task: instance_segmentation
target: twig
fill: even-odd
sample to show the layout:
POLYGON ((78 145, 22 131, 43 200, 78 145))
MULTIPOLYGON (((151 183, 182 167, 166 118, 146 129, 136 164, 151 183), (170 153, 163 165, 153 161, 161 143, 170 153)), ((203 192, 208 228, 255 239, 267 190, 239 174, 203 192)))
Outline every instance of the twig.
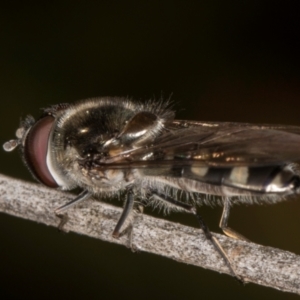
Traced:
MULTIPOLYGON (((136 249, 161 255, 182 262, 199 266, 220 272, 230 274, 229 269, 212 246, 205 238, 200 229, 189 227, 144 215, 137 215, 134 220, 134 226, 132 239, 133 245, 136 249)), ((236 271, 244 280, 284 291, 300 294, 300 257, 292 253, 247 242, 230 239, 222 235, 215 234, 235 265, 236 271)), ((73 199, 74 195, 47 188, 40 185, 17 180, 0 174, 0 211, 16 216, 53 226, 58 226, 59 221, 53 212, 55 208, 73 199)), ((71 231, 118 244, 128 245, 128 236, 124 236, 119 239, 114 239, 111 234, 120 215, 121 209, 99 201, 87 200, 84 203, 68 211, 69 221, 64 228, 71 231)))

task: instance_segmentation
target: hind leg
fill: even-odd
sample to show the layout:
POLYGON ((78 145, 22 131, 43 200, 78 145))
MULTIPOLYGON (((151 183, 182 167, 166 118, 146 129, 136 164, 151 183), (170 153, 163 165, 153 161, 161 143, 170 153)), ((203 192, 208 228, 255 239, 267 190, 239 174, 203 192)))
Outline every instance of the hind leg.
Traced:
POLYGON ((230 212, 230 202, 228 198, 226 197, 224 202, 224 206, 223 211, 219 225, 220 229, 221 228, 225 235, 226 235, 229 237, 240 240, 249 241, 249 240, 242 235, 237 232, 229 227, 228 226, 228 220, 230 212))

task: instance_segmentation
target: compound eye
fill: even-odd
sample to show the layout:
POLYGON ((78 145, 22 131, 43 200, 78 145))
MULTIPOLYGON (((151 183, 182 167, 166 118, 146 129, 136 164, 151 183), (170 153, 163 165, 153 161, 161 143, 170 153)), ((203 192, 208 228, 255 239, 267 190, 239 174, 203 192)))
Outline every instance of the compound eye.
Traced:
POLYGON ((45 116, 34 124, 29 131, 26 137, 24 149, 24 155, 25 161, 28 167, 33 174, 39 181, 47 186, 52 187, 58 187, 58 185, 52 176, 47 165, 47 159, 48 143, 52 127, 55 120, 53 116, 45 116))

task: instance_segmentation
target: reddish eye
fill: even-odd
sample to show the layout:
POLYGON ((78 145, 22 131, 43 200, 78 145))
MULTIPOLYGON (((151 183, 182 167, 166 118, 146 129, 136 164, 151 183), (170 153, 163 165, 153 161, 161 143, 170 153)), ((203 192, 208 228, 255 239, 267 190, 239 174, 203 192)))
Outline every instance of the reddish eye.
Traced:
POLYGON ((54 120, 54 116, 46 116, 35 123, 30 130, 26 138, 24 150, 24 154, 26 163, 33 174, 39 181, 47 186, 52 187, 58 187, 58 185, 55 181, 50 172, 47 165, 47 160, 48 142, 50 133, 54 120))

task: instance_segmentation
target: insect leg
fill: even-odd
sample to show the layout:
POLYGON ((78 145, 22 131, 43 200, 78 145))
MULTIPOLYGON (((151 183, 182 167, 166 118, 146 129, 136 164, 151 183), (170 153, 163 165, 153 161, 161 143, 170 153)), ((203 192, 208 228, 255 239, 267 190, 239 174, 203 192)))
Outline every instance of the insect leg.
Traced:
POLYGON ((113 237, 117 238, 119 237, 121 233, 120 232, 121 228, 126 220, 127 218, 130 214, 133 208, 134 201, 134 197, 132 189, 128 189, 127 192, 125 204, 123 211, 112 234, 113 236, 113 237))
POLYGON ((238 276, 236 271, 231 260, 226 253, 222 246, 219 242, 217 238, 212 235, 209 229, 205 223, 202 217, 199 215, 194 207, 176 200, 164 195, 158 194, 154 191, 153 194, 160 198, 162 200, 167 202, 184 209, 188 212, 193 214, 197 219, 201 229, 202 229, 206 237, 212 244, 224 260, 230 270, 237 280, 243 283, 243 279, 239 276, 238 276))
POLYGON ((226 253, 222 246, 219 242, 217 238, 212 235, 209 229, 205 223, 203 219, 200 215, 196 213, 195 215, 200 225, 200 226, 204 233, 206 237, 213 245, 218 252, 222 257, 236 279, 242 283, 244 283, 243 279, 239 276, 238 276, 236 271, 231 260, 226 253))
POLYGON ((219 225, 220 229, 221 228, 225 235, 226 235, 232 238, 246 241, 250 241, 242 235, 227 226, 228 222, 229 215, 230 211, 230 202, 228 198, 226 197, 224 202, 224 206, 223 211, 219 225))
POLYGON ((63 226, 67 223, 68 219, 68 217, 65 213, 67 210, 79 203, 91 197, 92 195, 93 194, 89 192, 85 190, 84 190, 74 199, 71 201, 59 207, 54 211, 55 213, 61 220, 58 226, 59 231, 60 230, 63 230, 63 226))
POLYGON ((69 202, 61 206, 56 209, 55 208, 55 213, 58 215, 62 214, 77 204, 91 197, 92 195, 92 193, 91 193, 86 190, 85 190, 81 192, 76 198, 69 202))

